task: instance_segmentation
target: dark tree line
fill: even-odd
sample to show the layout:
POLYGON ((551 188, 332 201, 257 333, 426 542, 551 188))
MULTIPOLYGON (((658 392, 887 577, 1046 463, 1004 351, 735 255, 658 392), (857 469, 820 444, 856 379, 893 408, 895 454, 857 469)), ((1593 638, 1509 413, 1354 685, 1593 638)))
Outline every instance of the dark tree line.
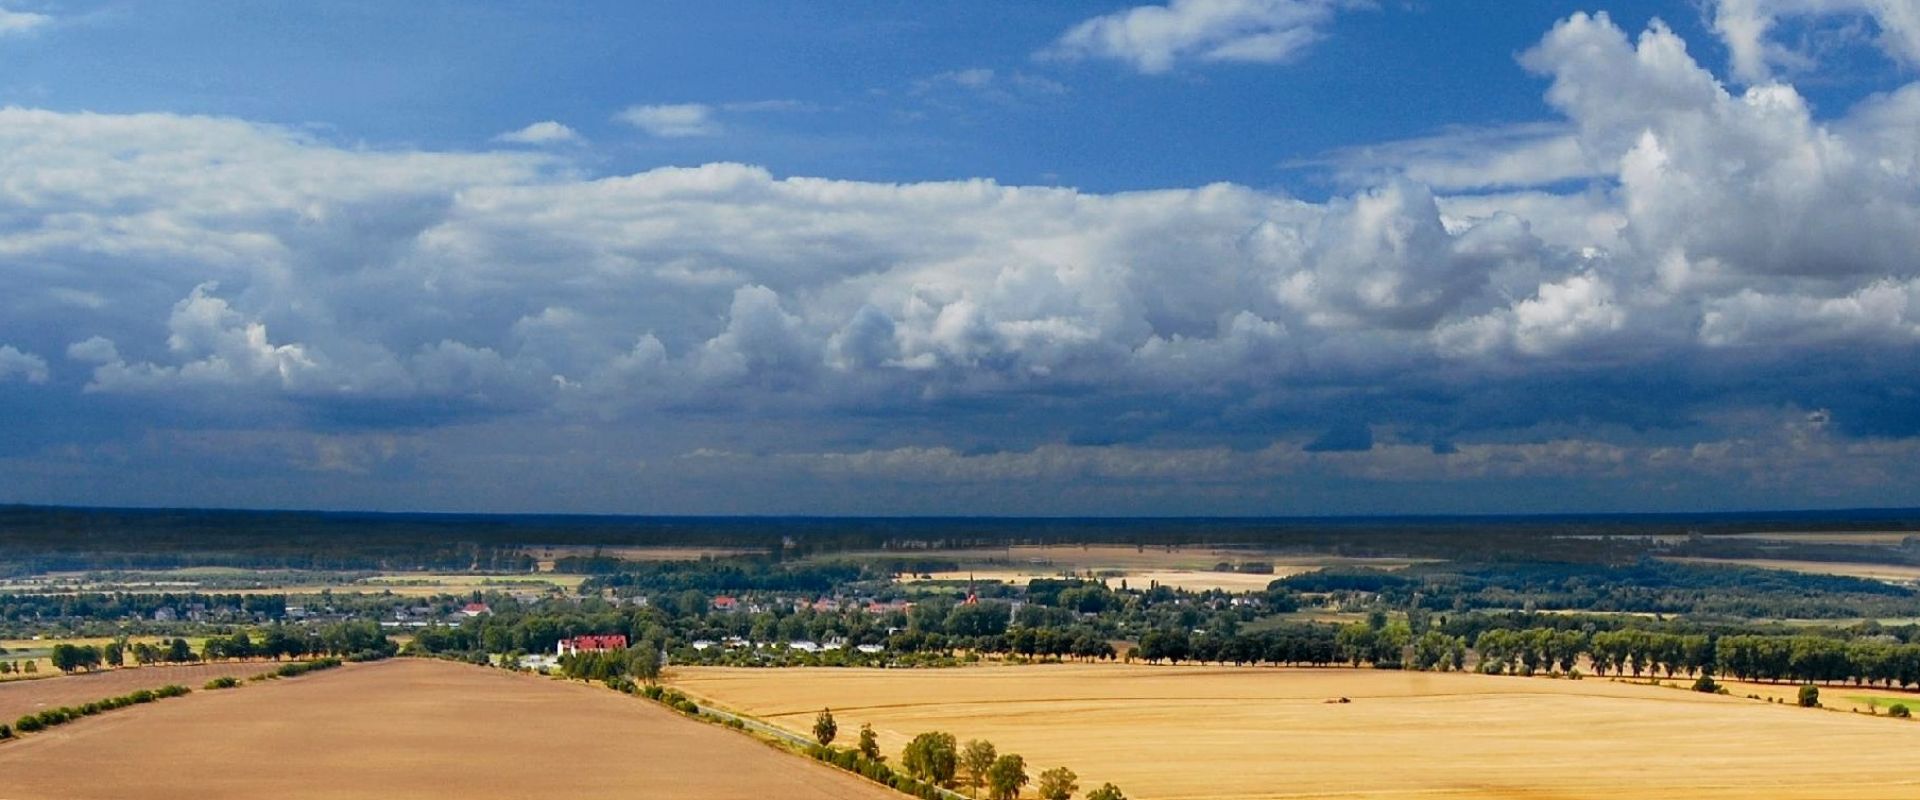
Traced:
POLYGON ((286 610, 286 596, 278 594, 172 593, 149 594, 117 593, 43 594, 0 594, 0 621, 29 622, 76 619, 93 620, 153 619, 158 612, 167 611, 184 620, 197 608, 212 611, 229 610, 252 618, 270 620, 284 618, 286 610))
POLYGON ((1706 566, 1645 559, 1622 565, 1557 562, 1445 563, 1421 564, 1394 571, 1362 568, 1320 571, 1279 579, 1272 586, 1303 593, 1374 596, 1389 606, 1440 611, 1529 608, 1578 611, 1713 615, 1753 618, 1834 618, 1920 615, 1920 594, 1907 587, 1853 577, 1809 574, 1733 566, 1706 566))

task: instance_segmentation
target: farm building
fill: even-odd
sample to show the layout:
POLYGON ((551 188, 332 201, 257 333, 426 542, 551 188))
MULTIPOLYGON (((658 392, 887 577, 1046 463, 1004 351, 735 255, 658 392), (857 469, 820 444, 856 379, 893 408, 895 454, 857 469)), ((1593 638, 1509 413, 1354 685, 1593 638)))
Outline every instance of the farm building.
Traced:
POLYGON ((556 656, 572 655, 580 653, 605 652, 624 650, 628 644, 627 636, 619 634, 612 635, 593 635, 577 636, 560 640, 556 646, 556 656))

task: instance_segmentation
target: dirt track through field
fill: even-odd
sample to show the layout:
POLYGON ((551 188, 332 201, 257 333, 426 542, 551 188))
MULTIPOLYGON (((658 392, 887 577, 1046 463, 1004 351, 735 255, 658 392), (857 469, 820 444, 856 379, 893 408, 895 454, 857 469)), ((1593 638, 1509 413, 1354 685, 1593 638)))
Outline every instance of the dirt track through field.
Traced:
POLYGON ((897 794, 717 726, 685 719, 657 705, 596 687, 443 662, 399 659, 222 691, 211 691, 82 720, 0 746, 0 800, 50 800, 219 800, 223 798, 443 798, 618 797, 658 799, 899 800, 897 794))
POLYGON ((1674 689, 1621 683, 1362 670, 1087 665, 918 670, 682 668, 672 678, 676 686, 794 730, 805 730, 821 707, 832 707, 843 732, 871 722, 892 754, 919 731, 946 730, 963 740, 982 737, 1025 757, 1033 771, 1061 764, 1079 772, 1083 787, 1113 780, 1137 800, 1277 800, 1281 798, 1480 798, 1720 800, 1759 798, 1888 800, 1920 797, 1920 722, 1776 705, 1674 689))

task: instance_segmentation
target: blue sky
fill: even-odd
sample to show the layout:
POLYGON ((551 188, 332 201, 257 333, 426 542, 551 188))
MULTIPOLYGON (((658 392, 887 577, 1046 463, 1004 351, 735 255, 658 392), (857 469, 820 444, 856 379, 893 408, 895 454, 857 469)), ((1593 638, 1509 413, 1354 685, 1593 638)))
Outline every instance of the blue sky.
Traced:
POLYGON ((748 3, 688 9, 641 4, 113 2, 0 0, 0 408, 0 501, 667 513, 1320 513, 1601 510, 1920 504, 1910 474, 1920 463, 1920 262, 1920 15, 1896 0, 1738 0, 1480 4, 1351 0, 1182 0, 1158 3, 748 3))
MULTIPOLYGON (((1547 120, 1539 78, 1516 68, 1515 57, 1562 17, 1589 6, 1552 2, 1511 3, 1496 13, 1454 3, 1390 3, 1342 12, 1321 27, 1320 39, 1283 63, 1184 64, 1163 74, 1144 74, 1107 60, 1063 61, 1042 55, 1063 33, 1085 19, 1130 8, 1125 3, 747 3, 697 10, 628 3, 577 4, 440 2, 287 4, 181 2, 157 4, 42 4, 66 22, 7 46, 4 103, 67 110, 207 114, 312 128, 331 139, 376 147, 485 148, 496 134, 539 120, 561 121, 593 142, 588 168, 607 173, 720 160, 760 164, 777 172, 893 182, 990 177, 1009 184, 1054 183, 1097 191, 1190 186, 1221 180, 1318 196, 1334 190, 1311 165, 1338 148, 1431 135, 1447 128, 1547 120), (765 105, 761 110, 721 111, 720 134, 670 140, 640 137, 613 116, 630 105, 765 105)), ((1703 62, 1720 68, 1726 57, 1692 2, 1618 2, 1602 7, 1629 31, 1659 17, 1692 43, 1703 62)), ((1824 74, 1803 92, 1836 112, 1869 91, 1892 89, 1907 76, 1883 63, 1875 71, 1824 74)))

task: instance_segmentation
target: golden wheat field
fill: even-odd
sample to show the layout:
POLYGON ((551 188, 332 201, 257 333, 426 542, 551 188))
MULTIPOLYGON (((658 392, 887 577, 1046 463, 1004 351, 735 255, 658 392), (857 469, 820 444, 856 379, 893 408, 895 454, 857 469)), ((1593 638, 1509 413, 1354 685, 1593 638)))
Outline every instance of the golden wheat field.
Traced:
POLYGON ((1364 670, 1113 665, 1002 666, 940 670, 683 668, 673 673, 672 684, 690 693, 799 731, 807 730, 819 709, 831 706, 844 733, 871 722, 888 752, 895 753, 916 733, 934 729, 986 740, 1026 758, 1034 771, 1061 764, 1078 771, 1082 787, 1112 780, 1134 798, 1157 800, 1319 798, 1663 798, 1887 799, 1920 797, 1920 722, 1793 707, 1590 678, 1584 681, 1364 670))
POLYGON ((91 717, 0 745, 0 797, 9 800, 335 798, 660 798, 664 800, 755 800, 772 797, 802 800, 894 800, 899 796, 853 776, 756 742, 741 733, 684 718, 655 704, 599 687, 436 661, 399 659, 177 698, 91 717))

